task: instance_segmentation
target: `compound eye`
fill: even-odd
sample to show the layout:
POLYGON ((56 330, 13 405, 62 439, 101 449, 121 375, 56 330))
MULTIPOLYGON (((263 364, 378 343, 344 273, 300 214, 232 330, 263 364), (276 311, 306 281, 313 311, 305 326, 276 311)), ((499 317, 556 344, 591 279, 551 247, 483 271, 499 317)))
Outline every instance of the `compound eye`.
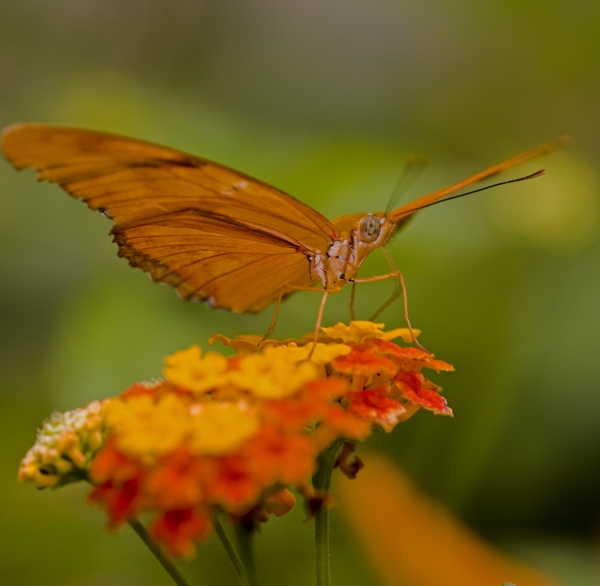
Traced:
POLYGON ((359 227, 360 227, 360 236, 362 241, 368 243, 374 242, 379 236, 381 232, 381 225, 378 217, 373 214, 369 214, 361 219, 359 227))

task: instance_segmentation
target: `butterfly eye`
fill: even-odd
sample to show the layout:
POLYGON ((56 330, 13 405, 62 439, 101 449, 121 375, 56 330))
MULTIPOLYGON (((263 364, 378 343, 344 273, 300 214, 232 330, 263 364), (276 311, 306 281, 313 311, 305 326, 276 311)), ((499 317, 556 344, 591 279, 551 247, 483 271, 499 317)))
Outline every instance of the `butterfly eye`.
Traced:
POLYGON ((369 243, 374 242, 379 236, 381 232, 381 225, 379 221, 378 217, 373 214, 369 214, 361 219, 359 227, 360 227, 360 231, 361 241, 369 243))

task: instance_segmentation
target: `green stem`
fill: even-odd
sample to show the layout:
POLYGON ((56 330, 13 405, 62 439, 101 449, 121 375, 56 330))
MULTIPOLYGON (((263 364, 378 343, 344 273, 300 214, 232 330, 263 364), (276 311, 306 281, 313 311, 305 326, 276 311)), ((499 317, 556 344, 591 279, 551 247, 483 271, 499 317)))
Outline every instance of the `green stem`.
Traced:
POLYGON ((241 586, 246 586, 247 582, 246 577, 246 571, 238 553, 230 537, 226 531, 219 517, 217 515, 214 520, 214 527, 216 532, 234 567, 234 570, 241 586))
MULTIPOLYGON (((324 504, 317 511, 315 519, 315 550, 316 572, 316 582, 317 586, 330 586, 331 582, 330 569, 329 517, 329 508, 324 504)), ((313 486, 315 490, 324 493, 329 491, 333 469, 339 449, 344 440, 337 440, 319 455, 317 461, 317 470, 313 477, 313 486)))
POLYGON ((171 559, 163 550, 150 536, 143 524, 136 518, 131 518, 127 521, 131 527, 142 540, 178 586, 190 586, 190 584, 185 577, 184 577, 171 559))
POLYGON ((245 569, 247 582, 247 586, 259 586, 259 582, 256 569, 254 550, 254 535, 256 530, 253 522, 249 521, 239 520, 234 523, 239 546, 239 553, 242 564, 245 569))

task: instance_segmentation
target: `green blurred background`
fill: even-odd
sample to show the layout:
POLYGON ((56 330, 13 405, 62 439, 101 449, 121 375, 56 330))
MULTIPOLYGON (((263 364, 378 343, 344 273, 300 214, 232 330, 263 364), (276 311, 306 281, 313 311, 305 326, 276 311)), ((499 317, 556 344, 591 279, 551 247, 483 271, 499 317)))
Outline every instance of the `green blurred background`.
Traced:
MULTIPOLYGON (((394 455, 422 488, 447 504, 480 533, 511 554, 577 586, 599 584, 600 391, 596 378, 600 321, 600 193, 597 166, 600 155, 600 2, 575 1, 293 0, 104 0, 2 0, 0 7, 0 123, 43 121, 113 131, 165 144, 227 164, 284 189, 329 216, 385 208, 408 153, 426 154, 430 164, 404 196, 404 202, 567 132, 576 138, 571 147, 508 173, 507 178, 547 168, 545 177, 425 210, 388 247, 406 277, 412 323, 423 330, 421 341, 458 371, 436 377, 455 412, 454 420, 421 413, 390 435, 378 434, 370 446, 394 455)), ((34 440, 36 426, 54 409, 69 409, 121 391, 132 382, 160 375, 162 356, 216 333, 263 333, 272 315, 239 315, 183 302, 167 287, 155 285, 120 259, 107 234, 111 224, 49 184, 35 184, 33 172, 18 174, 0 161, 1 394, 0 584, 159 585, 171 583, 128 529, 106 538, 101 513, 84 505, 85 486, 74 486, 51 494, 15 483, 19 460, 34 440)), ((311 531, 298 514, 269 523, 260 542, 259 562, 267 584, 306 585, 312 581, 311 531)), ((373 574, 334 513, 334 570, 337 584, 377 584, 373 574)), ((279 337, 310 331, 319 301, 317 294, 297 293, 284 304, 275 334, 279 337)), ((233 583, 233 576, 218 543, 210 542, 186 570, 195 584, 233 583)), ((359 316, 365 318, 391 292, 391 283, 378 283, 358 289, 359 316)), ((329 301, 325 323, 349 319, 346 290, 329 301)), ((387 270, 382 254, 374 254, 360 274, 380 274, 387 270)), ((392 328, 403 324, 399 302, 381 317, 392 328)))

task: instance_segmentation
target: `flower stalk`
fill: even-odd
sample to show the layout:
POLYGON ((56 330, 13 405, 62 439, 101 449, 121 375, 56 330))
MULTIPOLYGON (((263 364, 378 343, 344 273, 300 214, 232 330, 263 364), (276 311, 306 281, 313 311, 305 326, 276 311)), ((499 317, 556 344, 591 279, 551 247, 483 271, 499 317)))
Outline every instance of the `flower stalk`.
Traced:
MULTIPOLYGON (((330 542, 329 507, 323 502, 318 508, 315 517, 315 548, 316 582, 317 586, 330 586, 331 582, 330 559, 330 542)), ((337 440, 317 456, 317 470, 313 477, 313 487, 317 493, 328 494, 330 487, 333 470, 339 450, 343 440, 337 440)))
POLYGON ((140 538, 167 572, 177 586, 190 586, 190 584, 177 567, 172 560, 164 551, 152 538, 142 523, 136 518, 131 518, 127 520, 130 526, 140 538))
POLYGON ((245 568, 235 547, 221 520, 220 515, 216 515, 213 523, 215 531, 233 566, 237 578, 241 586, 246 586, 247 581, 245 568))
POLYGON ((246 582, 247 586, 259 586, 259 582, 256 568, 255 557, 254 537, 256 533, 256 528, 254 522, 245 520, 241 520, 234 524, 239 546, 239 550, 241 561, 246 573, 246 582))

